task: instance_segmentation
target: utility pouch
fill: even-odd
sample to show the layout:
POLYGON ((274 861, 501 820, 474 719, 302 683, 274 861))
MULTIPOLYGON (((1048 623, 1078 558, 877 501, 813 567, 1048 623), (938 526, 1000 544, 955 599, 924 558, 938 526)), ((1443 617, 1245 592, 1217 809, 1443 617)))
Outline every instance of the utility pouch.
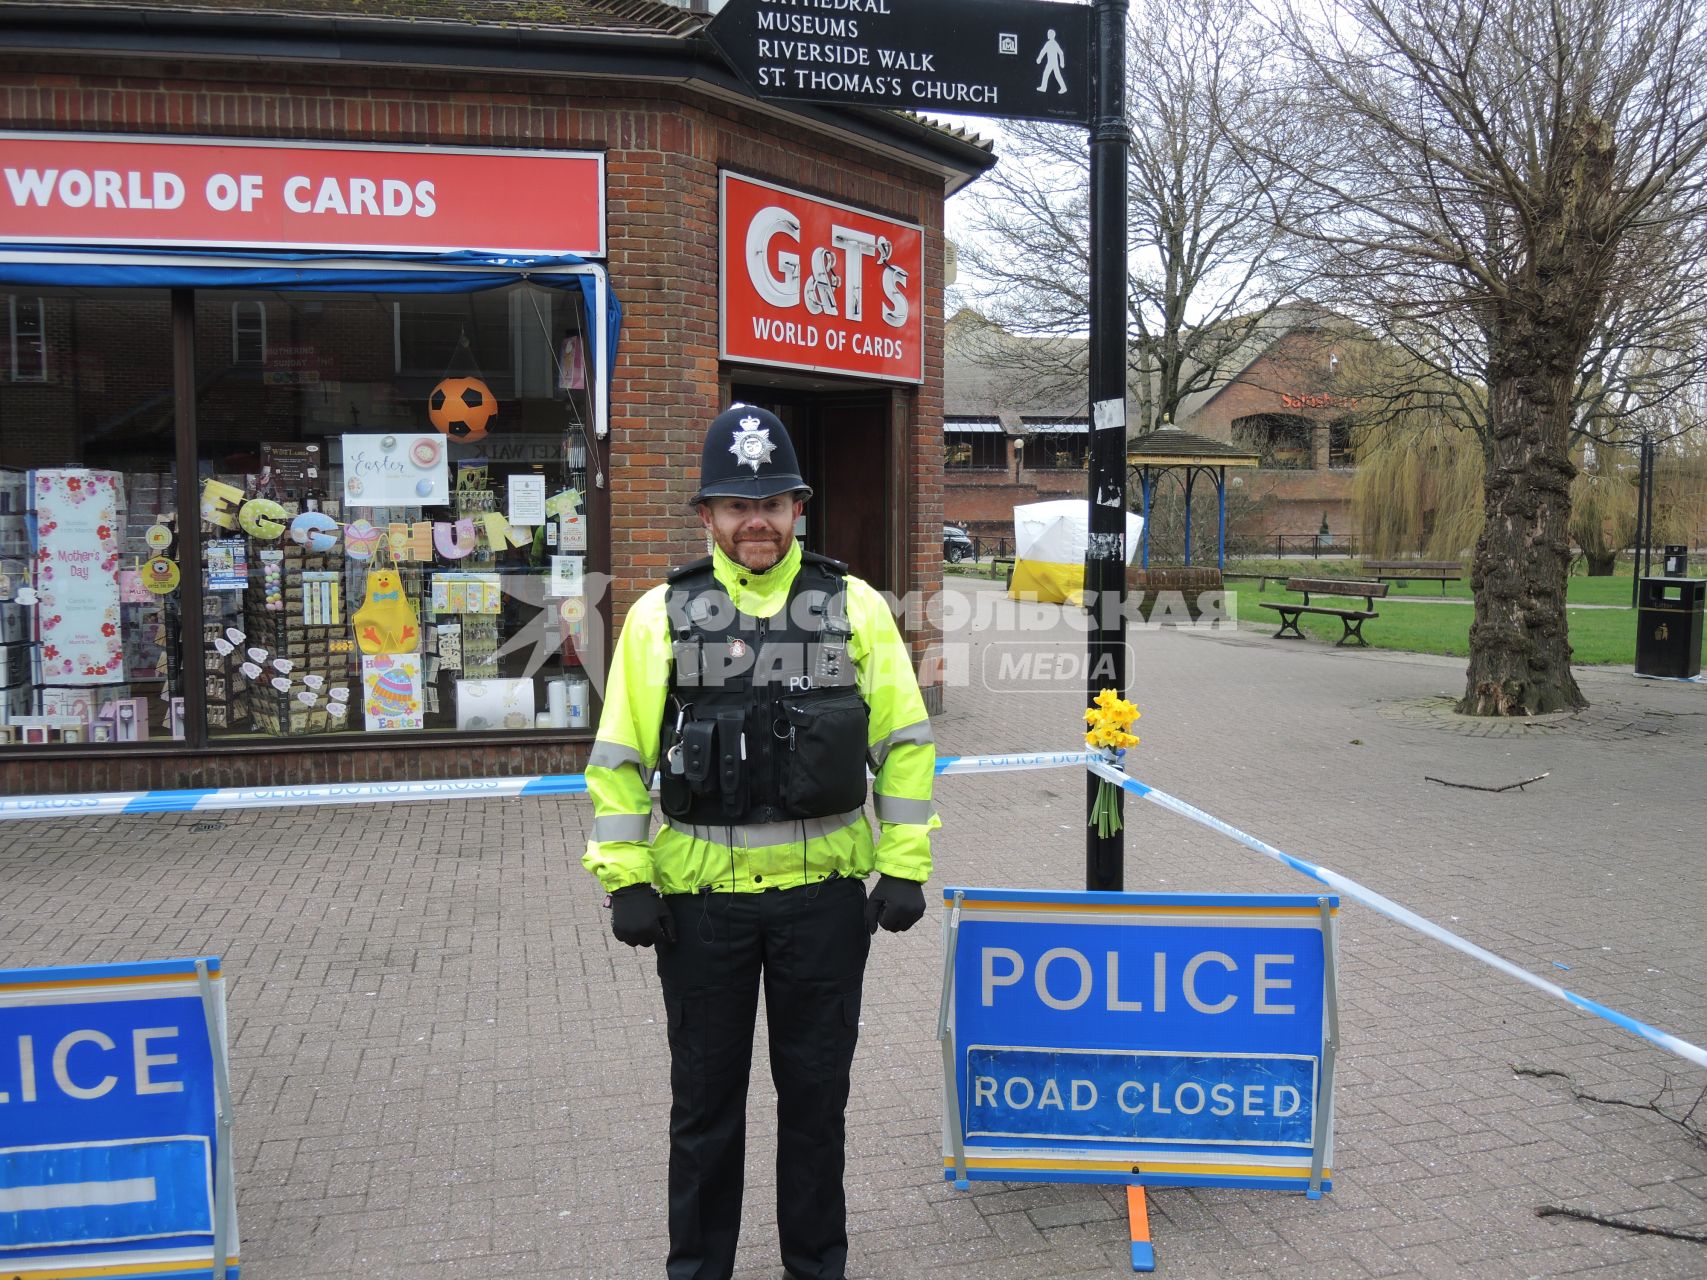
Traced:
POLYGON ((733 818, 745 813, 747 806, 746 746, 744 733, 745 715, 740 709, 718 711, 715 724, 717 781, 726 815, 733 818))
POLYGON ((788 742, 781 756, 780 782, 783 806, 792 817, 822 817, 845 813, 862 807, 866 794, 866 764, 870 710, 856 691, 827 695, 811 695, 779 702, 782 719, 773 729, 788 742))
POLYGON ((671 817, 684 817, 689 814, 695 797, 712 794, 717 786, 714 768, 717 724, 716 720, 687 720, 682 725, 675 742, 666 751, 660 782, 660 806, 671 817))

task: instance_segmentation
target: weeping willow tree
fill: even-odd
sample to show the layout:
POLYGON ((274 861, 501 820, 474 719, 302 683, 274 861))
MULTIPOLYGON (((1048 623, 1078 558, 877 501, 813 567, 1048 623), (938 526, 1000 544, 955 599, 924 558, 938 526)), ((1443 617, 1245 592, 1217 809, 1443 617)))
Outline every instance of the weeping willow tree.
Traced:
MULTIPOLYGON (((1656 468, 1658 481, 1656 529, 1661 541, 1701 548, 1707 547, 1707 429, 1696 429, 1681 439, 1676 448, 1660 460, 1656 468)), ((1692 570, 1694 576, 1702 576, 1700 569, 1692 570)))
POLYGON ((1577 451, 1578 472, 1571 486, 1571 536, 1583 555, 1589 576, 1612 576, 1619 551, 1634 544, 1638 504, 1637 471, 1634 460, 1622 451, 1601 447, 1577 451))
MULTIPOLYGON (((1422 395, 1369 412, 1353 428, 1357 468, 1353 483, 1353 508, 1366 558, 1387 559, 1414 556, 1422 559, 1464 561, 1472 554, 1482 530, 1485 509, 1483 448, 1476 434, 1464 426, 1465 416, 1439 397, 1422 395)), ((1369 348, 1349 343, 1351 376, 1376 385, 1394 369, 1390 362, 1368 359, 1369 348)))
POLYGON ((1644 437, 1655 444, 1651 546, 1674 544, 1697 547, 1707 541, 1707 393, 1691 388, 1667 404, 1665 411, 1640 414, 1610 430, 1585 430, 1586 439, 1573 455, 1579 472, 1573 482, 1570 535, 1582 554, 1589 576, 1611 576, 1620 553, 1636 547, 1638 537, 1639 477, 1639 443, 1644 437))

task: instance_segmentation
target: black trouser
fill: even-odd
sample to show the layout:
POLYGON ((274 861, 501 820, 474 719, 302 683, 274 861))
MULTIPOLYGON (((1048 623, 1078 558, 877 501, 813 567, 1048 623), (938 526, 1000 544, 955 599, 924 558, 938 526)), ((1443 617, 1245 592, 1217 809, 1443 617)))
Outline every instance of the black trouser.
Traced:
POLYGON ((746 1104, 759 985, 763 977, 772 1074, 778 1097, 777 1214, 783 1265, 799 1280, 843 1280, 846 1260, 845 1113, 869 940, 864 924, 865 885, 859 880, 833 879, 815 885, 765 892, 666 895, 679 941, 659 947, 658 962, 669 1026, 672 1095, 669 1183, 669 1280, 727 1280, 734 1267, 742 1204, 746 1104))

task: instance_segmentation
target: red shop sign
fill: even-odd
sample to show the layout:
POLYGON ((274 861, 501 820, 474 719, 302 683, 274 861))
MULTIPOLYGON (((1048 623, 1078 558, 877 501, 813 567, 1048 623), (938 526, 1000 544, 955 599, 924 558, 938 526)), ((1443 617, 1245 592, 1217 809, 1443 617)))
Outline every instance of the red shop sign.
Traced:
POLYGON ((923 380, 923 236, 921 228, 726 172, 722 176, 720 249, 721 355, 730 360, 918 383, 923 380))
POLYGON ((605 255, 604 158, 596 153, 407 147, 0 132, 0 242, 403 251, 483 250, 523 255, 571 253, 596 258, 605 255))

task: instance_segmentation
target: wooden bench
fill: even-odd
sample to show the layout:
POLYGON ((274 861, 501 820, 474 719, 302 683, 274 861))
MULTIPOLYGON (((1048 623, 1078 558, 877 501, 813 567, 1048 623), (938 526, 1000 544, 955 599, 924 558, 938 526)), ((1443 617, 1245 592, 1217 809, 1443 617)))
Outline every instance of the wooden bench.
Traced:
POLYGON ((1362 564, 1363 571, 1378 582, 1406 581, 1440 581, 1443 597, 1446 582, 1462 580, 1462 568, 1458 562, 1441 562, 1404 560, 1388 561, 1364 560, 1362 564))
POLYGON ((991 577, 997 576, 1002 567, 1006 565, 1005 585, 1011 587, 1014 570, 1015 557, 996 556, 991 558, 991 577))
POLYGON ((1259 601, 1262 606, 1277 611, 1281 619, 1280 629, 1275 633, 1277 638, 1289 635, 1305 639, 1298 626, 1299 617, 1306 612, 1337 617, 1341 621, 1343 634, 1336 647, 1355 639, 1360 646, 1369 647, 1361 632, 1362 622, 1379 616, 1374 607, 1374 599, 1387 597, 1388 588, 1385 583, 1373 581, 1292 578, 1285 583, 1287 590, 1302 593, 1302 602, 1281 602, 1259 601), (1366 607, 1360 610, 1311 604, 1312 594, 1345 597, 1363 597, 1366 607))

